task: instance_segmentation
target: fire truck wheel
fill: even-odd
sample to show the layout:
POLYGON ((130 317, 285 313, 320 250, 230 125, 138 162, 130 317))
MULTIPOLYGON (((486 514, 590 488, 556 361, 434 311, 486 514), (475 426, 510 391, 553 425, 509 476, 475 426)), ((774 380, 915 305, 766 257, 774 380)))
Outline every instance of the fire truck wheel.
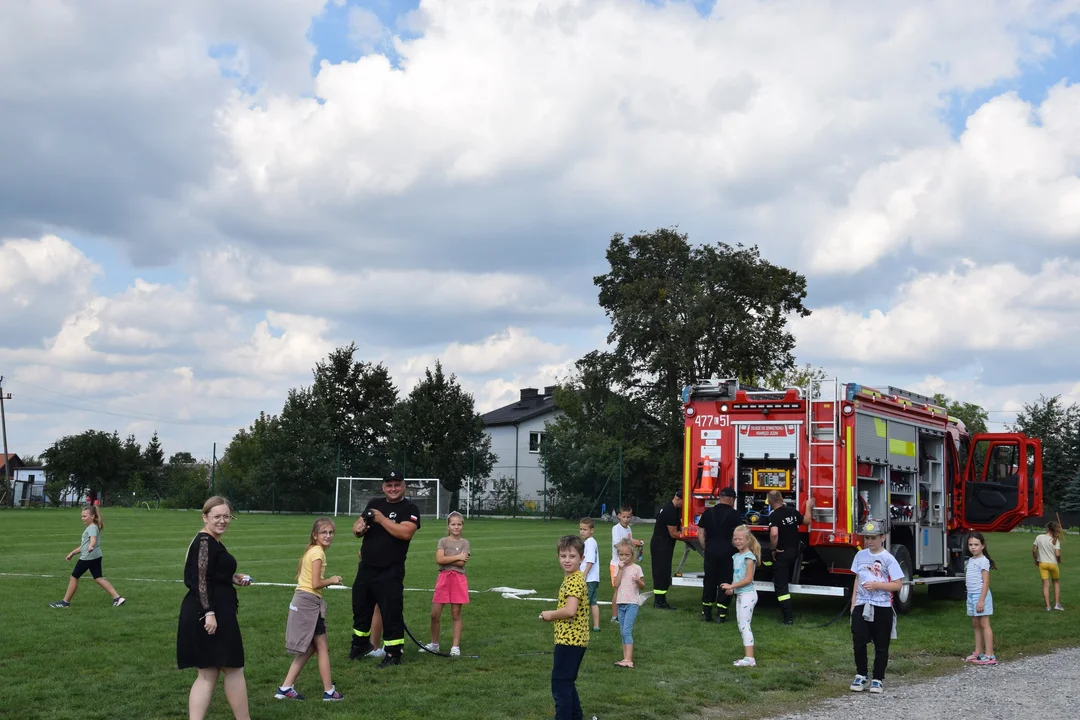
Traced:
POLYGON ((894 606, 899 614, 908 614, 913 606, 914 594, 914 587, 911 583, 912 579, 912 562, 910 553, 907 547, 903 545, 898 545, 893 550, 893 554, 904 574, 904 584, 901 589, 896 595, 894 601, 894 606))

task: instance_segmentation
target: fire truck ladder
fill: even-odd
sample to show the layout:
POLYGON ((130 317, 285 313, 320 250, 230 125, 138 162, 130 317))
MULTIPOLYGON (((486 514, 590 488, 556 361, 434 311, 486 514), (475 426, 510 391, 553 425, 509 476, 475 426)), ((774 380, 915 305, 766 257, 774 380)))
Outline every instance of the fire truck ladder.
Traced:
POLYGON ((837 530, 839 520, 836 487, 837 444, 836 440, 839 396, 837 378, 827 380, 815 379, 809 382, 807 398, 807 419, 806 426, 808 435, 810 484, 808 489, 812 496, 821 497, 813 491, 826 490, 831 499, 829 506, 812 511, 813 519, 831 523, 833 532, 837 530))

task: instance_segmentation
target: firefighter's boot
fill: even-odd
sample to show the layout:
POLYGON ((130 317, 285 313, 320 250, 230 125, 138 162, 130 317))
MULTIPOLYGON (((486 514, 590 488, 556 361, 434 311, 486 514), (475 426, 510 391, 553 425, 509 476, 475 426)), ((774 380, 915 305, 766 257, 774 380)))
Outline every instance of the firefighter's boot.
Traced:
POLYGON ((722 603, 717 603, 716 607, 717 609, 717 614, 715 620, 716 623, 725 623, 727 620, 728 606, 722 603))
POLYGON ((659 609, 673 610, 675 609, 666 602, 666 591, 663 593, 657 593, 654 590, 654 602, 653 604, 654 608, 659 609))
POLYGON ((787 599, 780 602, 782 614, 782 624, 787 625, 793 625, 793 614, 791 600, 787 599))
POLYGON ((713 622, 712 604, 708 603, 703 603, 701 618, 702 622, 713 622))

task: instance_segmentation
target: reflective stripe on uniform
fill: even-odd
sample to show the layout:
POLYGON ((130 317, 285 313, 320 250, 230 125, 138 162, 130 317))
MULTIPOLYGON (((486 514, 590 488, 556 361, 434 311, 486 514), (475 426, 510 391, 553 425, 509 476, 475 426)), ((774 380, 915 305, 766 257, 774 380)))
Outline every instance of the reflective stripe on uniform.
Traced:
POLYGON ((791 597, 790 594, 786 594, 777 597, 777 600, 781 602, 785 601, 790 600, 791 597))

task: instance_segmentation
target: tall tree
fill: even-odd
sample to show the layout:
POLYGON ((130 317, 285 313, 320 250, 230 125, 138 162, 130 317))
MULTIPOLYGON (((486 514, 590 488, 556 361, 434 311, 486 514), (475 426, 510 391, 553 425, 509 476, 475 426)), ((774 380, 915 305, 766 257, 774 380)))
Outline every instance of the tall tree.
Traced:
POLYGON ((145 466, 151 468, 161 468, 164 464, 164 454, 156 429, 151 438, 143 450, 142 455, 145 466))
POLYGON ((331 352, 326 360, 318 362, 313 372, 314 378, 313 393, 319 399, 329 418, 330 442, 341 454, 341 474, 383 476, 389 462, 386 445, 390 435, 397 395, 388 370, 384 365, 358 361, 354 357, 357 349, 354 342, 331 352))
POLYGON ((750 383, 793 367, 794 338, 786 327, 790 315, 810 315, 803 303, 807 290, 804 276, 762 259, 757 246, 691 245, 687 234, 663 227, 651 233, 613 237, 606 252, 610 271, 593 279, 599 290, 599 301, 611 322, 610 345, 612 388, 635 400, 665 433, 658 472, 666 479, 679 477, 682 425, 680 390, 686 384, 709 376, 737 377, 750 383))
MULTIPOLYGON (((162 497, 165 493, 164 453, 156 430, 142 452, 142 472, 143 492, 153 497, 162 497)), ((138 490, 133 487, 137 494, 138 490)))
POLYGON ((943 394, 939 393, 934 395, 934 403, 945 409, 950 416, 957 418, 963 422, 968 432, 972 434, 987 432, 988 412, 978 404, 967 402, 955 401, 943 394))
POLYGON ((1041 396, 1036 402, 1024 405, 1013 426, 1014 430, 1042 440, 1043 458, 1043 498, 1048 510, 1060 509, 1067 499, 1066 493, 1077 471, 1077 455, 1076 440, 1080 427, 1080 407, 1075 404, 1066 406, 1059 396, 1049 397, 1041 396))
POLYGON ((665 446, 666 432, 647 412, 641 401, 614 390, 616 361, 610 354, 593 351, 576 362, 574 375, 555 389, 555 403, 564 413, 548 424, 540 459, 549 483, 549 505, 567 504, 566 514, 584 514, 601 501, 613 507, 621 501, 631 503, 638 512, 649 512, 655 499, 676 489, 679 479, 668 467, 678 463, 678 457, 669 457, 670 449, 665 446))
POLYGON ((124 467, 124 450, 117 434, 94 430, 88 430, 80 434, 62 437, 42 453, 41 458, 45 464, 48 478, 46 492, 54 502, 58 502, 66 490, 70 490, 81 496, 91 493, 114 496, 127 486, 126 479, 118 469, 124 467))
POLYGON ((274 445, 263 450, 263 477, 270 480, 274 498, 274 507, 314 511, 324 511, 332 507, 335 484, 335 469, 336 453, 330 415, 322 401, 312 388, 291 389, 279 419, 274 445))
POLYGON ((439 478, 441 485, 451 492, 451 508, 457 508, 460 489, 466 477, 488 477, 496 459, 491 450, 491 438, 485 432, 481 417, 476 411, 473 397, 462 388, 455 375, 446 376, 440 362, 436 361, 434 370, 427 368, 423 378, 397 407, 391 446, 394 459, 403 458, 407 466, 406 476, 439 478))

